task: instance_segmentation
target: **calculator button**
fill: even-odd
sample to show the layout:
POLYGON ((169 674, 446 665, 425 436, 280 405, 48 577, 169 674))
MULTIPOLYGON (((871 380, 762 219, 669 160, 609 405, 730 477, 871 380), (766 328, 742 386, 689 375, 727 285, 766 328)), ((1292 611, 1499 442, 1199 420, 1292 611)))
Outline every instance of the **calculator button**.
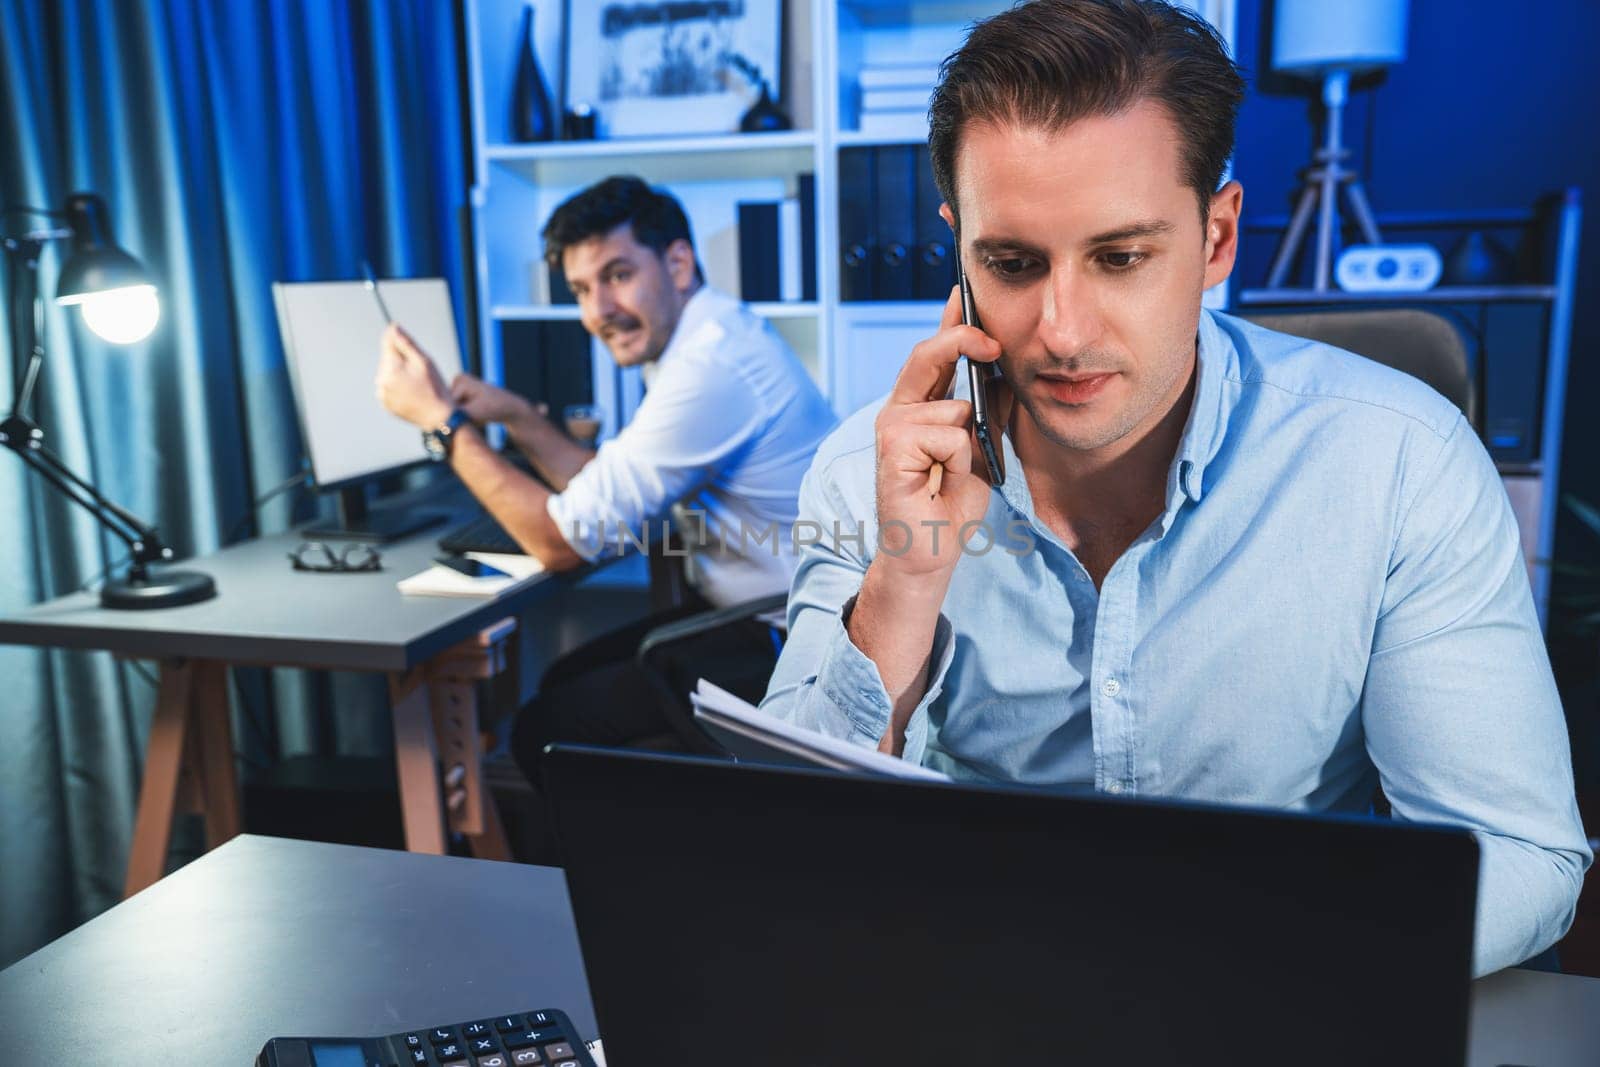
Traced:
POLYGON ((495 1020, 494 1024, 496 1028, 502 1034, 512 1033, 522 1029, 522 1023, 520 1019, 515 1016, 506 1016, 495 1020))
POLYGON ((492 1027, 490 1023, 486 1022, 475 1022, 464 1025, 461 1029, 464 1037, 471 1038, 486 1036, 492 1033, 492 1027))
POLYGON ((465 1056, 466 1051, 459 1042, 450 1042, 435 1047, 435 1054, 442 1060, 458 1059, 465 1056))
POLYGON ((545 1045, 542 1050, 545 1056, 552 1061, 557 1061, 573 1059, 575 1054, 571 1046, 565 1042, 560 1042, 552 1044, 545 1045))
POLYGON ((561 1040, 565 1036, 559 1029, 552 1026, 547 1026, 541 1029, 527 1029, 514 1034, 507 1035, 504 1039, 506 1047, 511 1049, 527 1047, 531 1045, 561 1040))
POLYGON ((455 1042, 458 1038, 453 1028, 437 1028, 429 1031, 429 1037, 432 1043, 436 1045, 440 1045, 455 1042))
POLYGON ((512 1050, 510 1062, 517 1067, 537 1067, 544 1062, 536 1048, 530 1047, 512 1050))
POLYGON ((441 1062, 441 1067, 473 1067, 466 1059, 454 1059, 441 1062))
POLYGON ((485 1056, 476 1057, 476 1067, 508 1067, 509 1062, 504 1054, 499 1052, 485 1056))
POLYGON ((419 1033, 406 1033, 402 1037, 403 1044, 408 1050, 425 1048, 423 1036, 419 1033))
POLYGON ((477 1056, 488 1055, 499 1051, 499 1047, 492 1035, 485 1037, 471 1037, 467 1042, 468 1051, 477 1056))
POLYGON ((527 1016, 527 1026, 531 1029, 559 1026, 559 1022, 553 1014, 548 1012, 532 1012, 527 1016))
POLYGON ((423 1048, 417 1048, 413 1049, 408 1049, 409 1063, 427 1065, 429 1061, 427 1050, 423 1048))

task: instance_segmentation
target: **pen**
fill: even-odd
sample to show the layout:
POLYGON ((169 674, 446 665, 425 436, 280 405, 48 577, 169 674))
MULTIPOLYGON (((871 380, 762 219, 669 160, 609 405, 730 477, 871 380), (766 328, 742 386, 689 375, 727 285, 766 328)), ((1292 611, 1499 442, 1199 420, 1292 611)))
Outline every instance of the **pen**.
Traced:
POLYGON ((363 259, 361 264, 365 278, 365 286, 372 293, 387 324, 393 325, 394 321, 384 301, 378 288, 376 279, 369 263, 363 259))

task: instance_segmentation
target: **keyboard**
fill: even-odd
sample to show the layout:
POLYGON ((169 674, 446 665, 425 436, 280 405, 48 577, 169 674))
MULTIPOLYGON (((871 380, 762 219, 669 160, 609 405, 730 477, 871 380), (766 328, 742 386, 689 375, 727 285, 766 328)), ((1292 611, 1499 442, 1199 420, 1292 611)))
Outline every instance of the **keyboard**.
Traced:
POLYGON ((256 1062, 256 1067, 402 1067, 416 1064, 431 1067, 597 1067, 568 1017, 562 1011, 549 1009, 367 1038, 275 1038, 268 1040, 256 1062))
POLYGON ((458 554, 469 552, 525 554, 523 550, 505 529, 488 513, 451 531, 439 539, 438 545, 444 552, 458 554))

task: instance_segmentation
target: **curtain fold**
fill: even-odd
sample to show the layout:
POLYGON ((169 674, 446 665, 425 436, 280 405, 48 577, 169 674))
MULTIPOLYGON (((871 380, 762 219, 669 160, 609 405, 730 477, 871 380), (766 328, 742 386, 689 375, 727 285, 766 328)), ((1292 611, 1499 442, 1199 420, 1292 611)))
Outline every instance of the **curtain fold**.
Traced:
MULTIPOLYGON (((45 363, 36 408, 50 447, 110 497, 159 528, 180 557, 211 551, 247 522, 252 500, 301 469, 302 449, 270 291, 271 282, 355 278, 365 257, 385 276, 445 276, 461 309, 463 252, 455 240, 457 211, 465 199, 454 3, 416 0, 9 0, 0 9, 0 204, 57 207, 75 190, 96 191, 110 208, 115 240, 145 263, 160 288, 163 319, 151 339, 128 348, 106 345, 49 301, 44 326, 45 363)), ((117 901, 154 697, 150 666, 114 661, 109 655, 0 647, 0 966, 6 965, 117 901)), ((369 676, 240 671, 235 693, 235 741, 251 761, 311 751, 375 753, 391 745, 381 681, 369 676)), ((122 558, 122 547, 5 453, 0 458, 0 613, 76 590, 122 558)), ((12 308, 0 306, 0 378, 4 409, 25 354, 11 351, 12 308)), ((281 530, 312 505, 283 496, 262 510, 261 527, 281 530)), ((52 246, 41 259, 41 294, 51 299, 63 249, 52 246)), ((0 223, 9 234, 36 220, 7 214, 0 223)))

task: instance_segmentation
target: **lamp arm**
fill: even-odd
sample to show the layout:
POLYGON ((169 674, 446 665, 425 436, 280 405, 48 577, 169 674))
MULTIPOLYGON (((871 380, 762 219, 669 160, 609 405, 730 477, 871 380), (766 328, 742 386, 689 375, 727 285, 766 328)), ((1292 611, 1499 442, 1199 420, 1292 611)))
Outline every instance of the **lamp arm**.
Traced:
POLYGON ((36 428, 22 420, 11 419, 0 424, 0 443, 18 454, 22 461, 69 499, 92 513, 99 522, 127 545, 136 566, 165 560, 171 557, 170 550, 163 544, 157 531, 139 520, 125 509, 106 498, 90 484, 75 474, 39 441, 36 428))

